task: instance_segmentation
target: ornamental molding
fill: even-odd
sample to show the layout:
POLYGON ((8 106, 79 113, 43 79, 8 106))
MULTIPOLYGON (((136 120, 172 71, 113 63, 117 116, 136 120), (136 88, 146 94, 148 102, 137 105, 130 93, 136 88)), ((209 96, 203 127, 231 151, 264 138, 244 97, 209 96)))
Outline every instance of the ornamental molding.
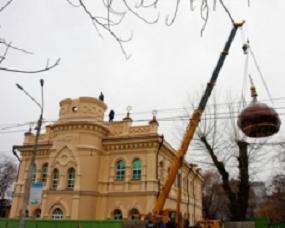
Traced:
POLYGON ((51 165, 52 169, 54 167, 64 167, 71 166, 76 167, 78 166, 78 162, 73 152, 68 146, 65 146, 63 147, 57 151, 52 160, 51 165))
POLYGON ((103 144, 103 147, 105 151, 109 151, 124 150, 129 150, 146 149, 151 149, 156 148, 159 144, 156 142, 134 142, 132 143, 117 143, 103 144))
MULTIPOLYGON (((45 150, 41 150, 37 149, 36 154, 37 158, 39 156, 43 157, 44 156, 49 156, 50 152, 51 151, 47 149, 45 150)), ((32 156, 33 150, 33 148, 32 148, 28 150, 21 151, 21 156, 24 157, 28 157, 32 156)))
POLYGON ((97 191, 81 191, 83 190, 78 191, 62 190, 45 190, 44 189, 43 194, 50 195, 61 195, 63 196, 68 195, 72 195, 72 198, 76 197, 80 198, 81 195, 90 196, 96 196, 103 195, 101 194, 97 191))
POLYGON ((109 133, 109 129, 105 126, 97 123, 85 121, 70 121, 66 122, 60 122, 55 124, 51 126, 51 128, 54 132, 55 136, 59 133, 61 132, 68 131, 76 131, 83 130, 91 132, 95 132, 100 134, 102 135, 106 135, 109 133))
POLYGON ((103 193, 99 195, 106 196, 111 196, 126 197, 137 196, 135 197, 142 196, 147 196, 154 195, 156 196, 158 192, 159 191, 155 191, 151 190, 152 191, 138 191, 128 192, 130 191, 126 192, 113 192, 103 193))
POLYGON ((48 212, 47 216, 51 215, 52 211, 56 208, 57 208, 57 207, 61 209, 66 216, 70 216, 70 211, 71 211, 64 199, 61 197, 56 197, 56 199, 52 201, 49 202, 47 206, 48 210, 48 212))
POLYGON ((87 154, 91 156, 93 156, 97 154, 101 155, 103 153, 102 149, 99 148, 94 146, 86 145, 77 145, 76 148, 78 152, 82 155, 83 155, 83 153, 87 154))
POLYGON ((58 195, 58 196, 55 203, 53 205, 57 204, 57 205, 61 203, 62 201, 60 196, 63 196, 67 194, 70 195, 76 195, 80 197, 81 196, 93 196, 97 197, 108 196, 140 196, 153 195, 157 195, 157 191, 152 191, 154 190, 148 191, 142 191, 124 192, 115 192, 101 193, 97 191, 75 191, 57 190, 46 190, 42 193, 49 195, 58 195))

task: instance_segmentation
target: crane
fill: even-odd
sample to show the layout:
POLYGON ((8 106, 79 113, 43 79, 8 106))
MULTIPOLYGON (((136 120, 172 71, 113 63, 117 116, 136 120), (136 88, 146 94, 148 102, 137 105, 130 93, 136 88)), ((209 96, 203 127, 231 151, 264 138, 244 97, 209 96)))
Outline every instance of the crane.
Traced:
MULTIPOLYGON (((202 114, 205 109, 208 100, 214 87, 220 71, 224 63, 226 57, 228 53, 232 42, 237 32, 238 28, 242 27, 245 22, 245 21, 239 23, 234 23, 231 31, 223 50, 220 55, 219 59, 205 90, 199 104, 197 109, 195 109, 190 119, 185 132, 180 146, 176 153, 176 157, 171 166, 170 171, 166 179, 164 186, 161 188, 159 196, 153 208, 151 215, 154 221, 157 217, 166 216, 163 210, 166 200, 167 199, 172 186, 176 178, 176 176, 183 163, 184 157, 187 151, 195 132, 201 118, 202 114)), ((179 198, 178 201, 179 204, 179 198)))

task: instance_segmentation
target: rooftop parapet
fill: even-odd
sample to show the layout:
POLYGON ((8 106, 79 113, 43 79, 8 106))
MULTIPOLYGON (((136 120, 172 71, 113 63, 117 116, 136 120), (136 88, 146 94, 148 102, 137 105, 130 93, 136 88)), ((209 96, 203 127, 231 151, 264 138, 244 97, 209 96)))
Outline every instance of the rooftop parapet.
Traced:
POLYGON ((80 97, 77 99, 65 99, 60 102, 59 121, 70 120, 75 120, 82 119, 94 121, 103 121, 104 117, 104 113, 107 108, 107 106, 105 103, 98 99, 93 97, 80 97))

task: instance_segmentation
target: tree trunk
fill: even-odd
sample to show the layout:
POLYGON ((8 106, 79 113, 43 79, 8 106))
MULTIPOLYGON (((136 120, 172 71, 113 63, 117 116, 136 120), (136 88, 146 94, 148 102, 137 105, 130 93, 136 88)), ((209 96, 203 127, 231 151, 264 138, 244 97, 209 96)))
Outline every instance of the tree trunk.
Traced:
POLYGON ((229 201, 229 208, 231 216, 231 221, 244 221, 246 217, 247 207, 248 209, 249 187, 248 161, 247 148, 247 143, 243 141, 237 141, 239 149, 238 163, 239 173, 239 177, 240 181, 238 186, 237 193, 234 192, 230 183, 229 178, 229 174, 227 171, 223 162, 219 161, 214 151, 214 150, 208 142, 206 137, 200 137, 201 141, 205 146, 214 164, 222 178, 223 188, 229 201))
POLYGON ((239 149, 239 155, 238 159, 239 165, 238 164, 239 172, 239 176, 240 182, 238 188, 238 193, 239 211, 237 215, 237 217, 240 221, 245 220, 248 206, 249 192, 250 191, 249 180, 248 166, 249 166, 247 150, 248 146, 248 143, 243 141, 239 141, 237 142, 239 149))

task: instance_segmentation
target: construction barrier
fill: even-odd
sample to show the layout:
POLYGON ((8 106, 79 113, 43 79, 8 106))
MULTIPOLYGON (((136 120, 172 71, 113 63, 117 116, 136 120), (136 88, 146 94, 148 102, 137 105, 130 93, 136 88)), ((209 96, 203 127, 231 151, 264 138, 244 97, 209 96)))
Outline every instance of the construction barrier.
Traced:
MULTIPOLYGON (((122 221, 92 221, 70 220, 26 220, 25 223, 25 228, 124 228, 124 222, 122 221)), ((18 228, 18 226, 19 220, 9 219, 0 219, 0 228, 18 228)))
POLYGON ((259 217, 255 218, 253 218, 253 220, 255 223, 255 228, 269 228, 270 226, 271 221, 270 218, 264 217, 257 218, 259 217))
POLYGON ((256 228, 255 223, 250 221, 245 221, 247 222, 225 222, 224 224, 224 228, 256 228))
POLYGON ((285 228, 285 224, 274 224, 270 227, 273 228, 285 228))

